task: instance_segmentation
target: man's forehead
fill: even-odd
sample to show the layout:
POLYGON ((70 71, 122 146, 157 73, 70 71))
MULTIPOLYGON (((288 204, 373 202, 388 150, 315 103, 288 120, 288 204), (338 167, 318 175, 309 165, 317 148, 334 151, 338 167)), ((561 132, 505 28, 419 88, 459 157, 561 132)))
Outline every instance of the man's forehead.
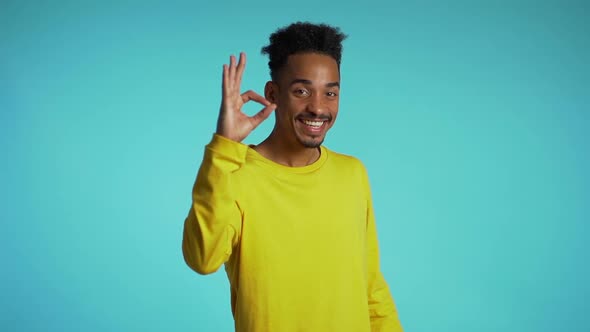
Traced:
POLYGON ((296 79, 307 80, 312 82, 316 80, 335 82, 339 82, 339 71, 337 63, 331 56, 314 53, 304 53, 302 54, 296 54, 289 56, 286 64, 282 71, 281 75, 290 80, 296 79))

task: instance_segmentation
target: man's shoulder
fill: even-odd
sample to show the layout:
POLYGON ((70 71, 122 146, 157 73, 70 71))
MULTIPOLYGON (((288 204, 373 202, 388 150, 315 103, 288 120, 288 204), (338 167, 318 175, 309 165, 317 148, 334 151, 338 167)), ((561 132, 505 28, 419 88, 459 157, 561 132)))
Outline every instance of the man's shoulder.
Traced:
POLYGON ((358 171, 366 172, 365 166, 362 161, 358 158, 354 156, 334 151, 326 147, 324 147, 328 153, 329 158, 330 162, 337 164, 341 166, 352 168, 358 171))

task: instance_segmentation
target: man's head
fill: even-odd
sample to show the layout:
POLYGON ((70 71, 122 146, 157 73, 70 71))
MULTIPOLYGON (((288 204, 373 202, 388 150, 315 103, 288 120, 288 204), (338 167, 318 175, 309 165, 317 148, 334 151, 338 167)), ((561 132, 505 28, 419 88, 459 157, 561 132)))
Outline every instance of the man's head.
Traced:
POLYGON ((262 49, 262 54, 268 54, 270 59, 269 64, 272 81, 267 82, 265 89, 265 97, 277 105, 276 116, 275 133, 288 144, 299 144, 309 148, 314 148, 321 145, 327 132, 335 121, 338 111, 340 83, 340 65, 342 49, 342 41, 347 37, 336 28, 322 24, 315 24, 298 22, 278 30, 270 36, 270 44, 262 49))

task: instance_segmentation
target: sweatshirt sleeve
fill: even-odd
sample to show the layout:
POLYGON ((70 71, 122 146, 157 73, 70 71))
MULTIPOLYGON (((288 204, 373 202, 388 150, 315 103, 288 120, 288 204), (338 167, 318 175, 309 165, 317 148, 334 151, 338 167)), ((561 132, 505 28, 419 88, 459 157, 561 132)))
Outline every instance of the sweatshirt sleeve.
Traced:
POLYGON ((245 160, 248 147, 244 144, 233 141, 218 135, 214 135, 212 141, 206 146, 204 156, 192 192, 192 204, 184 224, 182 247, 183 254, 186 264, 200 274, 209 274, 215 272, 229 259, 233 248, 239 242, 242 215, 235 197, 236 187, 232 181, 233 173, 239 169, 245 160))
POLYGON ((367 192, 368 201, 367 220, 367 256, 368 278, 368 300, 371 328, 371 332, 399 332, 403 331, 398 315, 396 307, 387 284, 380 269, 380 263, 376 225, 368 179, 365 172, 365 185, 367 192))

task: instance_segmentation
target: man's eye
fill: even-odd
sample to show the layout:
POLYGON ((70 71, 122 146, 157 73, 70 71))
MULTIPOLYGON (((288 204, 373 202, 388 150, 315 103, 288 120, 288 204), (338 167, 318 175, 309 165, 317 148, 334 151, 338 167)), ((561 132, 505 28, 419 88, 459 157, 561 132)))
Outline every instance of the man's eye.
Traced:
POLYGON ((337 93, 335 92, 329 92, 328 91, 327 96, 332 97, 336 97, 337 95, 337 93))
POLYGON ((298 95, 306 95, 309 93, 306 90, 302 89, 297 89, 293 91, 295 92, 294 93, 298 95))

